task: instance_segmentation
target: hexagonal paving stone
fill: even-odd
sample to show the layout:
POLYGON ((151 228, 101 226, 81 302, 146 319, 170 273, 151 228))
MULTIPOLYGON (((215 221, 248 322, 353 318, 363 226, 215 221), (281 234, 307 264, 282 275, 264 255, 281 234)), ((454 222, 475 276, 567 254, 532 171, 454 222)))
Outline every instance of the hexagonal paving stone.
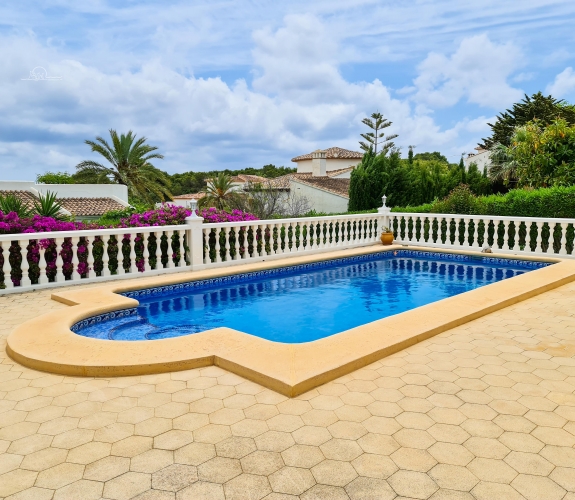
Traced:
POLYGON ((230 427, 226 425, 210 424, 193 431, 193 440, 197 442, 202 442, 211 444, 215 444, 231 436, 232 435, 230 427))
POLYGON ((563 498, 566 492, 566 491, 549 478, 544 477, 520 474, 511 484, 512 486, 528 500, 537 500, 541 499, 550 500, 558 500, 563 498))
POLYGON ((426 474, 412 471, 404 471, 400 470, 391 476, 388 480, 388 482, 397 494, 404 497, 420 499, 428 499, 438 488, 434 481, 426 474))
MULTIPOLYGON (((55 448, 45 448, 45 449, 26 455, 22 461, 19 456, 21 463, 20 467, 27 470, 40 471, 44 470, 62 463, 65 461, 68 454, 67 450, 55 448)), ((0 470, 2 470, 2 466, 6 465, 4 457, 10 457, 13 455, 0 455, 0 470)), ((2 473, 8 471, 3 469, 2 473)), ((67 460, 71 462, 75 460, 67 460)))
POLYGON ((154 447, 157 448, 169 450, 174 450, 182 447, 190 443, 194 440, 192 433, 188 431, 178 430, 171 430, 154 438, 154 447))
POLYGON ((104 482, 114 478, 126 472, 130 469, 130 459, 123 457, 109 456, 87 465, 84 471, 83 477, 90 480, 104 482))
POLYGON ((180 464, 173 464, 152 474, 152 488, 155 489, 175 492, 179 491, 197 481, 198 479, 197 467, 180 464))
POLYGON ((271 451, 280 452, 295 444, 295 442, 289 433, 273 431, 269 431, 257 437, 254 440, 258 449, 266 451, 271 451))
POLYGON ((283 493, 294 495, 299 495, 310 488, 316 483, 310 471, 306 469, 290 467, 285 467, 272 474, 268 477, 271 487, 274 492, 283 493))
POLYGON ((459 466, 444 464, 437 464, 429 473, 429 474, 440 488, 463 491, 470 491, 479 481, 467 468, 459 466))
POLYGON ((62 463, 39 473, 35 483, 36 486, 51 489, 58 489, 82 478, 84 470, 84 466, 79 464, 66 463, 62 463))
POLYGON ((256 475, 242 474, 227 482, 224 486, 224 491, 227 499, 234 500, 259 500, 265 497, 272 492, 269 482, 265 477, 256 475))
POLYGON ((517 472, 503 461, 483 458, 475 458, 467 467, 477 478, 483 481, 495 482, 499 483, 508 484, 517 476, 517 472))
POLYGON ((334 438, 339 438, 343 439, 356 440, 368 432, 366 428, 362 424, 354 422, 344 421, 339 421, 329 426, 328 429, 331 434, 334 438))
POLYGON ((199 481, 184 489, 178 492, 178 500, 226 500, 225 497, 223 488, 221 484, 217 484, 199 481))
POLYGON ((159 449, 151 449, 132 458, 131 461, 130 470, 136 472, 149 473, 153 473, 170 465, 173 463, 173 455, 171 451, 159 449))
POLYGON ((386 481, 370 477, 358 477, 346 486, 345 490, 349 496, 350 500, 391 500, 397 497, 394 491, 386 481))
POLYGON ((318 447, 303 445, 296 445, 289 448, 281 453, 284 463, 288 466, 306 468, 310 468, 324 460, 324 456, 318 447))
POLYGON ((191 444, 178 449, 174 453, 174 462, 197 466, 207 461, 216 456, 215 447, 214 445, 206 443, 189 443, 191 444))
POLYGON ((331 460, 324 460, 324 461, 313 467, 311 471, 317 483, 343 487, 357 477, 357 473, 350 463, 346 462, 331 460))
POLYGON ((77 498, 81 498, 83 500, 97 500, 101 498, 104 485, 101 482, 84 480, 79 480, 57 490, 54 495, 54 500, 69 500, 77 498))
POLYGON ((437 462, 427 451, 418 449, 401 447, 390 456, 390 457, 397 466, 402 469, 423 472, 427 472, 437 464, 437 462))
POLYGON ((138 473, 134 472, 128 472, 105 483, 103 494, 105 498, 109 498, 115 500, 128 500, 151 488, 151 478, 149 474, 138 473))
POLYGON ((198 476, 201 481, 205 481, 219 483, 224 483, 237 476, 242 473, 241 466, 239 460, 232 459, 221 457, 216 457, 206 462, 205 462, 198 466, 198 476))
POLYGON ((386 479, 398 470, 397 466, 390 458, 386 456, 364 453, 351 462, 352 465, 360 476, 382 479, 386 479))
POLYGON ((256 445, 253 439, 240 437, 232 437, 216 444, 216 452, 218 456, 239 459, 251 453, 257 449, 256 445))
POLYGON ((0 495, 7 497, 32 487, 37 477, 38 473, 21 469, 15 469, 0 476, 0 495))

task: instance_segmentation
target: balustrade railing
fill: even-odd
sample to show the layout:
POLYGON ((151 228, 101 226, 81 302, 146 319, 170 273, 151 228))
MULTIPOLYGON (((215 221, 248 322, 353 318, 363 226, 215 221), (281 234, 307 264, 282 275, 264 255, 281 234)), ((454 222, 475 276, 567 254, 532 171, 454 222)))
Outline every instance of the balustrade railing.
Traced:
POLYGON ((0 294, 80 283, 210 268, 345 249, 373 244, 378 241, 383 228, 388 227, 394 232, 394 243, 416 246, 479 251, 489 246, 494 253, 574 258, 575 219, 553 219, 440 214, 392 213, 384 206, 380 213, 343 216, 267 220, 206 224, 198 217, 189 217, 184 225, 41 233, 0 235, 0 294))
POLYGON ((394 234, 394 242, 401 244, 453 249, 478 250, 489 248, 495 253, 517 254, 566 258, 573 258, 575 231, 574 227, 575 219, 553 219, 522 217, 507 217, 475 215, 404 213, 403 213, 392 212, 389 216, 389 226, 394 234))
POLYGON ((378 240, 381 216, 377 214, 238 222, 215 224, 203 224, 200 217, 189 217, 184 225, 59 232, 0 235, 0 294, 103 280, 131 278, 141 276, 225 266, 241 263, 297 255, 323 252, 370 244, 378 240))

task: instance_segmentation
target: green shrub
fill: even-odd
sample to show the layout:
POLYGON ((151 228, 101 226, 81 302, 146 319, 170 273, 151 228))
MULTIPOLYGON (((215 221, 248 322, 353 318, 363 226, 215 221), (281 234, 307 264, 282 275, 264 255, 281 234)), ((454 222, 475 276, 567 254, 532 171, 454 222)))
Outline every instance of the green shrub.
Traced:
POLYGON ((396 207, 391 210, 397 212, 420 213, 449 213, 506 216, 531 217, 562 218, 575 218, 575 186, 544 188, 535 190, 529 189, 520 189, 512 190, 505 194, 500 194, 475 197, 466 187, 458 186, 446 198, 427 204, 414 207, 396 207))

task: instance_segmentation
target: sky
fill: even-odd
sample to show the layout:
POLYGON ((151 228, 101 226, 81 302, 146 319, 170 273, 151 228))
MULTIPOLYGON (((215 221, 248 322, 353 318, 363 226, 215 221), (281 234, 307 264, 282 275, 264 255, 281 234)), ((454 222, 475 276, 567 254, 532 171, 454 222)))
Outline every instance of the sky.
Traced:
POLYGON ((451 0, 284 0, 160 0, 122 1, 90 0, 6 0, 0 4, 0 180, 30 180, 47 171, 74 172, 76 163, 97 157, 83 141, 100 136, 109 137, 109 129, 145 136, 165 157, 154 165, 170 173, 278 165, 294 166, 290 158, 332 145, 358 151, 359 134, 366 131, 360 120, 378 110, 393 123, 387 130, 400 136, 395 140, 405 156, 410 145, 418 152, 439 151, 456 163, 462 154, 472 152, 480 139, 489 135, 488 121, 525 95, 541 91, 575 103, 575 3, 571 0, 544 0, 455 2, 451 0))

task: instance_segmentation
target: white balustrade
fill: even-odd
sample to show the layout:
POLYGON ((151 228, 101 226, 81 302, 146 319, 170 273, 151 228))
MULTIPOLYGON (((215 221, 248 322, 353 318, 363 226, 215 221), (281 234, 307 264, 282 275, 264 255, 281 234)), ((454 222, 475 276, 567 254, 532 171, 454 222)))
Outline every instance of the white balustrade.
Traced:
POLYGON ((305 218, 206 224, 198 217, 187 218, 185 225, 155 227, 94 230, 66 232, 0 235, 0 246, 2 250, 4 282, 0 294, 80 283, 235 265, 250 262, 325 252, 376 244, 383 226, 388 226, 395 234, 395 243, 414 246, 478 251, 488 244, 489 230, 493 231, 492 252, 503 254, 553 256, 572 259, 574 219, 555 219, 446 214, 390 213, 383 213, 305 218), (78 272, 81 261, 86 262, 88 270, 83 276, 78 272), (22 280, 15 287, 10 276, 21 274, 22 280), (48 250, 40 247, 40 239, 51 242, 48 250), (12 251, 12 262, 22 261, 13 273, 10 256, 12 251), (36 241, 32 247, 30 263, 27 258, 30 241, 36 241), (165 235, 168 252, 162 251, 162 239, 165 235), (150 238, 156 242, 155 251, 150 251, 150 238), (142 272, 138 270, 137 259, 143 259, 142 272), (86 247, 86 254, 78 254, 78 247, 86 247), (124 269, 124 245, 127 255, 124 269), (137 234, 143 240, 136 244, 137 234), (156 261, 155 267, 150 262, 154 257, 156 261), (161 261, 167 257, 166 267, 161 261), (173 255, 179 255, 175 263, 173 255))

